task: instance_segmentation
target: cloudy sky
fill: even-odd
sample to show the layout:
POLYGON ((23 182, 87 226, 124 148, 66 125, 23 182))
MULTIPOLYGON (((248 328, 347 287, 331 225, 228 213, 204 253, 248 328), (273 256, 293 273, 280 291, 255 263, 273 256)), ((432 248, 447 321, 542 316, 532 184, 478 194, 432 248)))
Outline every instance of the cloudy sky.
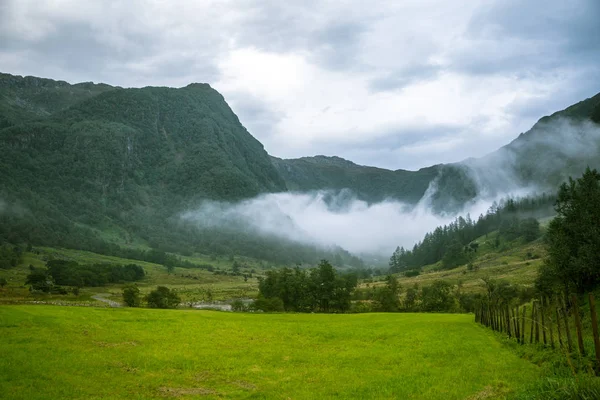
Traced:
POLYGON ((401 0, 395 1, 237 0, 158 1, 0 0, 0 71, 23 75, 33 75, 76 82, 93 81, 128 87, 155 86, 184 86, 191 82, 207 82, 222 93, 248 130, 263 143, 270 154, 285 158, 321 154, 342 156, 358 163, 394 169, 415 169, 436 163, 456 161, 490 152, 527 130, 538 118, 600 92, 600 0, 401 0))

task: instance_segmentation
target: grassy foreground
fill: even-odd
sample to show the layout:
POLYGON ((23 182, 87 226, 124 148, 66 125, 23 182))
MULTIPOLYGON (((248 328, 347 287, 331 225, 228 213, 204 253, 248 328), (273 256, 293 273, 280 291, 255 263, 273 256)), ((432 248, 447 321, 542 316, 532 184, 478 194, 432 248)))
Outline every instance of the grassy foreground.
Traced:
POLYGON ((539 368, 517 356, 497 341, 491 332, 475 324, 471 315, 418 314, 301 315, 297 314, 242 314, 189 310, 113 309, 47 306, 0 306, 0 397, 15 399, 184 398, 311 399, 337 398, 428 399, 486 399, 499 398, 540 376, 539 368))

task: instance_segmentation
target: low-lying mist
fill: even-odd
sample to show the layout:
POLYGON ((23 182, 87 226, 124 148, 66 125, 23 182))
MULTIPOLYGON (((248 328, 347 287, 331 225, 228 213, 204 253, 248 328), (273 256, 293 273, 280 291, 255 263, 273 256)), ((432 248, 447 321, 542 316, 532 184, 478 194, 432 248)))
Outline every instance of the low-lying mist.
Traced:
MULTIPOLYGON (((290 240, 327 247, 337 245, 357 255, 364 254, 389 256, 397 246, 411 247, 428 232, 454 219, 456 215, 439 215, 432 212, 427 196, 415 206, 392 200, 371 204, 353 197, 349 191, 334 193, 330 191, 320 191, 309 193, 285 193, 267 194, 237 203, 229 203, 208 201, 201 204, 197 210, 185 212, 183 219, 192 220, 202 227, 235 226, 250 227, 259 234, 278 236, 290 240)), ((469 213, 475 218, 488 210, 494 199, 480 199, 469 204, 461 214, 469 213)))
POLYGON ((182 218, 196 223, 202 227, 236 227, 259 234, 272 235, 294 241, 327 247, 337 245, 357 255, 363 254, 389 256, 398 245, 410 248, 438 226, 447 224, 459 215, 470 214, 473 219, 486 212, 494 202, 509 197, 518 197, 544 192, 555 192, 558 184, 567 177, 580 174, 586 166, 597 167, 600 151, 600 127, 590 122, 575 122, 565 119, 556 119, 550 122, 539 122, 527 135, 520 137, 507 146, 482 158, 466 160, 456 165, 466 169, 467 174, 477 188, 477 196, 457 211, 447 214, 433 211, 431 200, 437 189, 437 179, 431 182, 429 188, 421 200, 415 205, 406 204, 393 199, 371 204, 356 198, 351 191, 321 191, 306 193, 285 193, 267 194, 237 203, 206 201, 195 210, 184 213, 182 218))

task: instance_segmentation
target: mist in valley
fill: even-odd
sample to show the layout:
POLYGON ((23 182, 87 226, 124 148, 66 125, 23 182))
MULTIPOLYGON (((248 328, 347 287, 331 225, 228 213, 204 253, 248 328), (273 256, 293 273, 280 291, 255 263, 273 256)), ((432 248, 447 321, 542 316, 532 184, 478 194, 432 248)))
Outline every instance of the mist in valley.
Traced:
POLYGON ((196 208, 185 212, 181 217, 204 228, 216 228, 220 226, 235 227, 261 235, 278 237, 297 242, 325 247, 340 246, 356 255, 388 257, 398 245, 409 249, 426 234, 439 226, 447 224, 460 215, 476 219, 487 212, 493 204, 507 198, 516 198, 556 192, 557 186, 549 178, 561 181, 581 165, 573 166, 572 159, 585 160, 591 163, 599 152, 600 128, 592 123, 560 119, 547 123, 538 123, 525 139, 521 137, 503 148, 482 158, 466 160, 458 165, 466 167, 467 175, 477 187, 477 196, 463 205, 461 209, 450 212, 436 212, 432 206, 432 197, 438 189, 436 179, 431 182, 427 191, 417 204, 408 204, 392 199, 370 204, 360 199, 350 190, 333 191, 291 192, 267 194, 235 203, 205 201, 196 208), (525 152, 530 156, 523 160, 522 156, 525 152))
MULTIPOLYGON (((237 203, 229 203, 208 201, 201 204, 197 209, 184 213, 182 218, 196 223, 201 227, 237 226, 245 230, 252 229, 257 233, 267 236, 277 236, 288 240, 327 247, 340 246, 356 255, 364 255, 388 257, 397 246, 411 247, 428 232, 441 225, 449 223, 459 215, 470 214, 473 219, 486 212, 494 202, 508 195, 491 198, 481 198, 471 202, 458 214, 435 214, 429 203, 429 195, 425 196, 417 205, 411 205, 393 200, 370 204, 355 197, 348 191, 336 192, 328 191, 318 191, 309 193, 279 193, 263 195, 237 203)), ((519 196, 531 193, 528 189, 512 192, 511 195, 519 196)))

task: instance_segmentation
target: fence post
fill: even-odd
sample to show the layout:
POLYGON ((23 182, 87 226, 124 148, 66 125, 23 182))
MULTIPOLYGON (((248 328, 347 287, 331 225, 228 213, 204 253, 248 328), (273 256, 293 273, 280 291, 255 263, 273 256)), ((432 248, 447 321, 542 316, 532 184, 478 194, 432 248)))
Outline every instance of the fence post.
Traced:
POLYGON ((583 332, 580 315, 579 314, 579 309, 577 297, 573 294, 572 298, 574 309, 575 322, 576 324, 578 340, 578 345, 580 352, 581 355, 585 356, 585 352, 583 340, 583 332))
POLYGON ((493 330, 498 331, 498 321, 497 310, 494 306, 493 308, 493 326, 494 324, 493 330))
POLYGON ((547 344, 546 331, 545 321, 544 308, 544 297, 541 297, 540 302, 540 311, 541 321, 541 325, 540 330, 541 328, 543 338, 544 346, 548 345, 547 344))
POLYGON ((525 328, 525 324, 527 307, 528 306, 524 305, 522 316, 521 331, 521 344, 524 344, 525 342, 525 335, 526 333, 525 328))
POLYGON ((510 313, 510 309, 508 305, 507 304, 505 308, 506 326, 507 329, 506 329, 508 337, 511 338, 512 336, 511 328, 510 313))
POLYGON ((558 306, 556 309, 557 326, 558 338, 559 344, 559 348, 562 348, 563 346, 562 336, 561 332, 560 315, 560 309, 558 306))
POLYGON ((598 323, 596 310, 595 303, 595 299, 593 293, 589 293, 589 300, 591 317, 592 323, 592 327, 594 339, 596 361, 595 370, 597 376, 600 371, 600 339, 598 329, 598 323))
POLYGON ((530 333, 530 339, 529 344, 533 343, 533 335, 534 329, 535 307, 535 302, 532 302, 531 322, 530 333))
POLYGON ((565 304, 563 300, 563 306, 562 310, 563 318, 565 325, 565 331, 566 331, 568 350, 570 354, 573 350, 572 338, 569 323, 569 321, 565 304))
POLYGON ((517 339, 517 342, 520 343, 521 336, 520 333, 519 320, 520 322, 519 313, 519 306, 517 306, 514 311, 515 321, 515 335, 517 339))
POLYGON ((549 311, 548 318, 548 323, 549 333, 551 346, 554 350, 555 346, 553 334, 553 330, 552 309, 550 302, 548 298, 545 298, 546 305, 547 307, 545 308, 549 311))

